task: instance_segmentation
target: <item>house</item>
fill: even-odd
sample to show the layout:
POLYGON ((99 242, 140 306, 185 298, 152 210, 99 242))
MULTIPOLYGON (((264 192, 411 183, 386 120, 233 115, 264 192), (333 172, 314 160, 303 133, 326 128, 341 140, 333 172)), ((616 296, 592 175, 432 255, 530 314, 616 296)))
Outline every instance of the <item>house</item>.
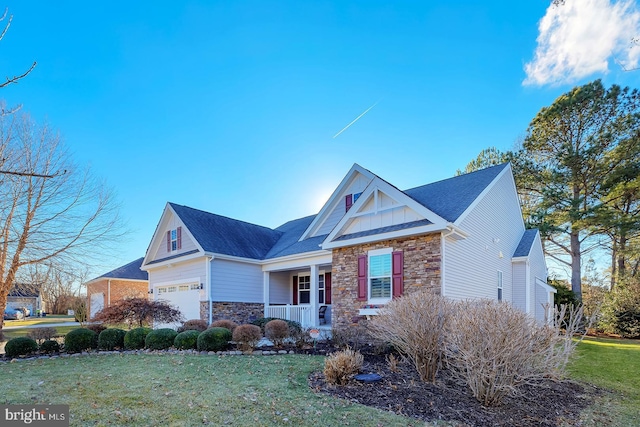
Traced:
POLYGON ((136 297, 143 298, 147 298, 149 286, 148 276, 147 272, 140 269, 143 258, 138 259, 89 281, 85 283, 87 290, 88 318, 93 318, 97 312, 107 307, 120 300, 136 297))
POLYGON ((307 326, 340 328, 355 324, 365 316, 375 315, 380 307, 393 298, 424 288, 454 299, 485 298, 507 301, 542 320, 545 314, 544 304, 553 302, 553 289, 547 285, 546 267, 539 232, 525 228, 510 164, 504 164, 403 191, 361 166, 354 164, 317 215, 296 219, 273 229, 172 203, 166 205, 142 263, 142 270, 149 272, 149 290, 155 299, 164 299, 179 307, 187 319, 198 318, 210 321, 225 318, 246 322, 259 317, 279 317, 298 321, 307 326), (324 320, 318 315, 322 306, 327 306, 324 320))
POLYGON ((23 284, 19 285, 15 284, 11 289, 7 297, 7 301, 6 308, 19 308, 23 307, 28 309, 32 316, 33 316, 40 312, 45 312, 46 308, 40 292, 37 286, 31 286, 23 284))

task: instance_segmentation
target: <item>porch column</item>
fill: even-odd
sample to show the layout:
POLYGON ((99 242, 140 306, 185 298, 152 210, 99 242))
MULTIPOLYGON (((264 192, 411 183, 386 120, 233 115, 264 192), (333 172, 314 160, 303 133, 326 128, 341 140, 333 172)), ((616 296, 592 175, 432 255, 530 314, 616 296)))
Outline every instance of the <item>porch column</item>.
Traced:
POLYGON ((268 271, 264 271, 266 272, 263 272, 263 291, 264 313, 264 317, 269 317, 268 309, 269 303, 270 305, 269 298, 269 284, 270 274, 268 271))
POLYGON ((311 309, 310 318, 311 322, 309 326, 314 328, 318 327, 318 313, 319 309, 318 296, 318 265, 310 265, 310 301, 311 309))

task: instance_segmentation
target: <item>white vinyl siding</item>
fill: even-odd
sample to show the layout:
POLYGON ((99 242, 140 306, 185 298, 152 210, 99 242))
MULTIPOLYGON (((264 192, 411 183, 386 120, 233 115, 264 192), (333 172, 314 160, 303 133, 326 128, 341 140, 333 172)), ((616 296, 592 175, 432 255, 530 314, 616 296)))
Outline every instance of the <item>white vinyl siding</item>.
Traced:
POLYGON ((445 296, 455 299, 482 298, 497 299, 496 282, 496 270, 503 271, 503 301, 512 301, 512 256, 519 243, 524 230, 524 226, 514 183, 510 173, 503 173, 482 198, 458 225, 463 230, 469 234, 467 238, 455 241, 445 238, 445 250, 444 275, 446 282, 444 286, 445 296))
POLYGON ((273 272, 269 274, 269 304, 288 304, 292 303, 292 296, 291 277, 289 272, 273 272))
POLYGON ((384 227, 412 222, 424 219, 425 218, 406 206, 399 203, 380 191, 378 191, 377 201, 379 205, 375 206, 375 198, 371 197, 364 206, 362 211, 368 211, 372 214, 356 217, 341 234, 349 234, 364 231, 373 230, 384 227))
POLYGON ((327 217, 323 224, 320 225, 317 231, 309 237, 322 235, 330 233, 338 222, 342 219, 346 212, 345 205, 345 197, 350 194, 358 193, 362 192, 371 180, 358 172, 353 180, 343 193, 337 198, 337 202, 330 214, 327 217))
POLYGON ((515 307, 521 310, 526 312, 526 284, 527 266, 525 261, 513 263, 513 269, 512 267, 513 275, 513 289, 512 302, 515 307))
POLYGON ((196 260, 177 263, 170 267, 164 266, 157 269, 148 270, 150 286, 152 289, 159 284, 170 283, 179 283, 185 280, 191 280, 195 278, 199 278, 199 283, 206 283, 206 269, 207 261, 204 259, 200 259, 196 260))
POLYGON ((190 237, 186 229, 176 217, 172 217, 165 226, 162 233, 158 235, 158 247, 154 256, 154 257, 149 260, 158 260, 192 251, 197 249, 196 243, 190 237), (181 234, 181 248, 176 250, 167 252, 167 231, 176 230, 178 227, 182 227, 181 234))
POLYGON ((530 313, 534 313, 537 320, 544 321, 544 310, 542 306, 539 302, 539 299, 542 298, 541 293, 545 294, 543 303, 546 303, 548 295, 544 288, 536 284, 536 278, 537 278, 546 284, 547 278, 547 274, 545 261, 539 234, 538 234, 534 240, 530 256, 530 290, 531 294, 530 298, 535 304, 530 313))
POLYGON ((259 265, 219 259, 214 259, 211 265, 212 301, 227 302, 244 302, 263 303, 263 272, 259 265))

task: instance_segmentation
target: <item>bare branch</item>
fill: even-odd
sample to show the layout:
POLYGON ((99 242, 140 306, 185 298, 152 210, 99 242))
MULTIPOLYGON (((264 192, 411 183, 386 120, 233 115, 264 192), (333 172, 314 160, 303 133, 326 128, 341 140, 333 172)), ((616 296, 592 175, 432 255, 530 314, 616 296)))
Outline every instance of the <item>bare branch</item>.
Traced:
POLYGON ((0 84, 0 88, 5 88, 3 87, 10 85, 8 84, 16 83, 21 79, 27 76, 34 69, 38 62, 34 61, 30 68, 24 73, 20 75, 12 77, 6 77, 6 81, 0 84))

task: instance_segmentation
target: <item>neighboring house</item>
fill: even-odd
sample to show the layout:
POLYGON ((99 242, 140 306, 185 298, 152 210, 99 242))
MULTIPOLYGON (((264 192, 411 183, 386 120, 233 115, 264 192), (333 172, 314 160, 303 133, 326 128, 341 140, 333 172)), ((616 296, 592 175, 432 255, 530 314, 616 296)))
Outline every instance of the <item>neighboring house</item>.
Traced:
POLYGON ((28 309, 33 317, 39 312, 45 312, 45 305, 38 289, 33 289, 29 286, 14 286, 10 291, 7 297, 7 302, 6 306, 9 308, 15 308, 24 307, 28 309))
POLYGON ((134 261, 109 272, 86 283, 87 291, 87 301, 89 309, 88 318, 93 318, 97 312, 111 305, 120 300, 136 297, 143 298, 147 298, 149 286, 148 276, 147 272, 140 269, 143 259, 142 257, 134 261))
POLYGON ((544 316, 544 304, 553 302, 553 289, 547 285, 546 267, 539 234, 536 230, 525 230, 511 166, 504 164, 403 191, 355 163, 317 215, 294 220, 272 229, 172 203, 167 203, 141 266, 149 275, 149 289, 155 299, 164 299, 179 307, 187 319, 200 318, 209 321, 224 318, 245 322, 264 316, 296 320, 307 326, 348 327, 368 315, 375 315, 380 307, 395 297, 424 288, 454 299, 483 298, 507 301, 542 320, 544 316), (318 315, 320 306, 327 306, 324 325, 318 315))

